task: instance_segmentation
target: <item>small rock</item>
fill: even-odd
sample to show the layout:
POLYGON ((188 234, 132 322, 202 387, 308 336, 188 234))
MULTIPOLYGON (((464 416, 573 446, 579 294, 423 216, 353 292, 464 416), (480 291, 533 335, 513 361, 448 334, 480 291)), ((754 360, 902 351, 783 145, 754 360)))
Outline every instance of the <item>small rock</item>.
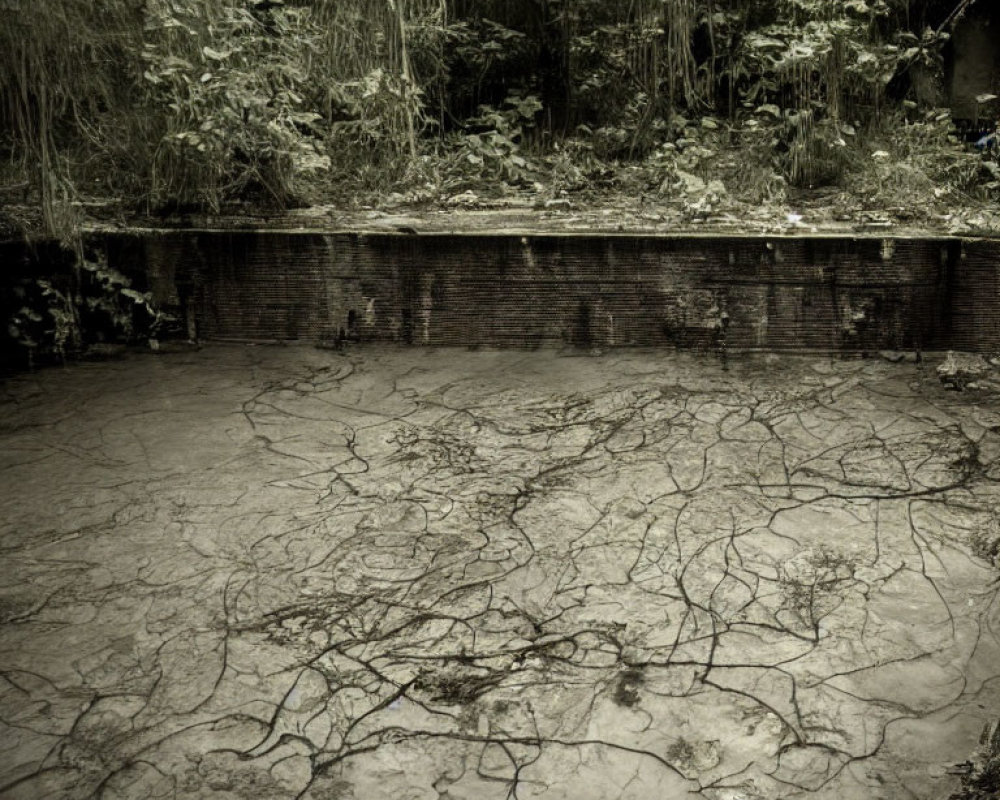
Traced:
MULTIPOLYGON (((126 352, 126 345, 115 343, 94 343, 87 347, 83 355, 84 359, 98 361, 115 359, 123 356, 126 352)), ((151 343, 156 340, 150 340, 151 343)))
POLYGON ((920 354, 915 351, 906 351, 884 350, 879 354, 882 359, 891 363, 918 363, 921 359, 920 354))
POLYGON ((462 193, 451 196, 445 201, 448 206, 472 206, 479 203, 479 196, 470 190, 462 193))
POLYGON ((159 354, 182 353, 201 350, 201 346, 196 342, 192 340, 163 340, 149 339, 150 349, 159 354))
POLYGON ((383 215, 373 220, 373 225, 381 229, 393 230, 398 232, 417 233, 416 226, 420 225, 420 221, 413 217, 401 215, 383 215))
POLYGON ((406 202, 406 197, 402 194, 398 192, 391 192, 385 199, 384 206, 390 208, 398 207, 406 202))
POLYGON ((693 746, 692 764, 699 773, 706 772, 717 767, 721 760, 721 753, 719 743, 716 739, 712 741, 700 742, 693 746))

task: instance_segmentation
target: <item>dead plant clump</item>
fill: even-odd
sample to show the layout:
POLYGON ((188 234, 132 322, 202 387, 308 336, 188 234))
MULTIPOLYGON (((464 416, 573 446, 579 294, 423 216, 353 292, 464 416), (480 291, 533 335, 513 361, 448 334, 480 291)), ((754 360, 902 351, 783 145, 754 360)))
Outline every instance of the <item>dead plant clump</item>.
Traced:
POLYGON ((964 771, 961 790, 951 795, 950 800, 994 800, 1000 796, 1000 721, 986 724, 980 737, 979 746, 969 761, 959 766, 964 771))
POLYGON ((970 544, 975 555, 988 562, 996 568, 1000 570, 1000 514, 994 511, 990 515, 985 524, 975 529, 970 536, 970 544))
POLYGON ((640 690, 644 681, 642 670, 635 668, 631 668, 622 672, 617 678, 613 698, 616 704, 623 707, 631 708, 639 704, 640 697, 640 690))

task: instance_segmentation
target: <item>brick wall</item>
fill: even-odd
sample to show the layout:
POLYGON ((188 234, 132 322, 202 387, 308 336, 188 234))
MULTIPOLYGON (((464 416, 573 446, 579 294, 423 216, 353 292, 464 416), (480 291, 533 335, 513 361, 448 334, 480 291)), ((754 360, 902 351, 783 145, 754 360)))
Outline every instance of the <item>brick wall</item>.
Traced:
POLYGON ((116 247, 146 264, 149 284, 165 303, 192 309, 200 336, 207 338, 333 340, 341 329, 359 339, 437 345, 528 347, 543 345, 716 347, 724 336, 727 347, 851 349, 1000 349, 1000 243, 992 241, 821 237, 712 237, 329 234, 278 232, 173 232, 143 238, 128 248, 116 247))

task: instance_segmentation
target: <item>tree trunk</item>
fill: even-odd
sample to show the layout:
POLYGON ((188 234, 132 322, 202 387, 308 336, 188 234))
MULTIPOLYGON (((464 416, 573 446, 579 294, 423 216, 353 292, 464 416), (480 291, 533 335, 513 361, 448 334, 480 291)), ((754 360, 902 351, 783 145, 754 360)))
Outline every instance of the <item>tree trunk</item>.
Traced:
POLYGON ((408 53, 404 5, 406 0, 395 0, 400 41, 400 49, 403 103, 406 120, 408 143, 411 158, 416 159, 417 155, 416 139, 413 109, 411 107, 411 93, 413 82, 408 53))

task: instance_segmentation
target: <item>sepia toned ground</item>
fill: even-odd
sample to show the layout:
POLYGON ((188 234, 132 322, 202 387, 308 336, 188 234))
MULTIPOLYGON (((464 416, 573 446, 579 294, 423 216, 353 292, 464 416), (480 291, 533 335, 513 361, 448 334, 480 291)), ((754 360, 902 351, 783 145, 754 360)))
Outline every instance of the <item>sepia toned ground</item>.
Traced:
POLYGON ((199 351, 53 369, 11 379, 0 391, 0 798, 297 798, 359 800, 473 800, 497 798, 703 798, 719 800, 943 798, 958 785, 950 767, 968 757, 985 722, 1000 715, 1000 602, 996 571, 973 554, 1000 531, 1000 398, 989 390, 945 391, 929 365, 807 356, 733 356, 726 370, 715 356, 634 351, 601 354, 367 348, 339 353, 307 347, 213 346, 199 351))

